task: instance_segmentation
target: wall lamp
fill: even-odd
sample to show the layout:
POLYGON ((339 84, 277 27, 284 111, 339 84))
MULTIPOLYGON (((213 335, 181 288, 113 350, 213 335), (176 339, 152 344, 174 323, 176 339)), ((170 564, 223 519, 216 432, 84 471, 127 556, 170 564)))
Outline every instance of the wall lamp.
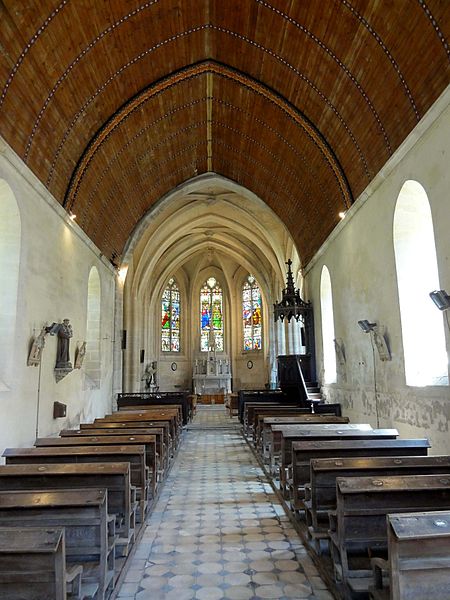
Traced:
POLYGON ((437 290, 429 293, 430 297, 439 310, 444 311, 450 308, 450 297, 445 290, 437 290))
POLYGON ((377 324, 375 323, 371 323, 367 320, 360 320, 359 319, 358 324, 364 333, 368 333, 371 331, 373 331, 377 324))

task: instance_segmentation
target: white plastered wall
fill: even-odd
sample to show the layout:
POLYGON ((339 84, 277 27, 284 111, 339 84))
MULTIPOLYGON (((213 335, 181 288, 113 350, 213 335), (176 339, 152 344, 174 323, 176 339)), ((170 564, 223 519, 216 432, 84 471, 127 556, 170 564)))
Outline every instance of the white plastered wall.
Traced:
POLYGON ((14 334, 8 345, 9 360, 1 376, 6 385, 0 386, 0 430, 1 448, 32 445, 36 436, 56 435, 61 429, 78 425, 80 421, 89 421, 110 411, 112 404, 112 372, 115 274, 110 265, 100 258, 100 253, 79 228, 72 223, 62 208, 4 141, 0 139, 0 180, 5 181, 14 196, 20 214, 21 230, 20 262, 14 334), (82 369, 73 371, 60 382, 56 383, 53 370, 55 365, 57 338, 47 335, 40 368, 26 365, 31 341, 40 331, 43 326, 69 318, 73 329, 73 336, 70 342, 70 360, 74 363, 76 346, 86 340, 88 277, 93 265, 99 271, 101 290, 101 375, 99 387, 91 386, 82 369), (53 419, 53 404, 56 400, 67 405, 67 418, 53 419))
MULTIPOLYGON (((433 444, 432 453, 450 453, 449 423, 450 419, 450 388, 446 386, 408 387, 405 382, 400 316, 393 242, 393 220, 396 201, 404 181, 412 179, 417 181, 426 189, 432 212, 441 289, 450 290, 450 87, 427 114, 354 205, 307 268, 306 281, 309 296, 315 308, 316 340, 319 380, 323 363, 320 311, 320 274, 324 264, 329 269, 333 286, 333 300, 336 337, 344 343, 346 359, 345 364, 338 364, 337 383, 323 388, 329 401, 342 403, 346 414, 355 422, 370 422, 374 427, 377 422, 377 408, 381 427, 397 427, 403 437, 428 437, 433 444), (362 332, 357 323, 361 319, 368 319, 385 329, 392 355, 392 361, 381 362, 375 349, 377 397, 376 403, 372 350, 369 335, 362 332)), ((417 315, 418 339, 420 344, 420 315, 417 315)), ((447 353, 450 347, 450 335, 446 329, 447 353)))

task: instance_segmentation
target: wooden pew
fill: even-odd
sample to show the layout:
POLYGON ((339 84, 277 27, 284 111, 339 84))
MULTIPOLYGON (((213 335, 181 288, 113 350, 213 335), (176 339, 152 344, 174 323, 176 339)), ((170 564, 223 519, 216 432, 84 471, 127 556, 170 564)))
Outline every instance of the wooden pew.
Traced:
MULTIPOLYGON (((261 440, 261 452, 265 462, 269 462, 271 445, 275 442, 272 435, 272 425, 293 424, 324 423, 349 424, 349 417, 337 417, 333 415, 322 415, 310 414, 290 415, 278 414, 272 416, 262 415, 258 418, 259 422, 258 426, 260 431, 259 436, 261 440)), ((278 441, 278 447, 274 447, 274 454, 279 453, 281 448, 281 435, 278 441)))
POLYGON ((300 510, 306 509, 306 519, 311 537, 315 540, 328 538, 328 530, 329 526, 328 511, 336 509, 336 477, 372 477, 404 475, 435 474, 441 474, 450 473, 450 456, 400 456, 389 457, 368 456, 362 457, 323 459, 311 459, 310 464, 310 483, 299 483, 298 475, 301 471, 294 470, 293 486, 304 485, 305 499, 294 508, 300 510))
POLYGON ((66 600, 66 565, 64 535, 64 528, 52 529, 39 527, 29 528, 17 528, 0 528, 0 600, 39 600, 43 599, 66 600))
POLYGON ((46 438, 37 438, 35 442, 35 447, 57 447, 82 446, 106 446, 111 445, 115 446, 124 445, 141 445, 145 446, 146 464, 151 470, 152 474, 152 492, 154 497, 156 490, 156 439, 154 435, 134 435, 136 436, 114 435, 102 435, 100 436, 83 436, 82 440, 78 437, 46 438))
MULTIPOLYGON (((176 427, 179 438, 181 434, 183 423, 181 406, 177 405, 158 406, 158 405, 143 407, 137 405, 135 406, 129 406, 118 411, 118 413, 112 413, 115 414, 122 414, 127 413, 127 414, 140 412, 144 410, 147 412, 152 412, 155 414, 162 414, 166 413, 170 411, 176 418, 176 427)), ((107 418, 111 416, 110 414, 104 416, 107 418)))
POLYGON ((79 490, 26 491, 0 492, 0 527, 22 527, 28 529, 36 526, 51 528, 65 528, 65 552, 67 566, 78 571, 82 584, 79 595, 92 597, 105 598, 112 590, 114 586, 115 556, 115 533, 114 520, 109 517, 107 510, 107 492, 103 489, 77 489, 79 490))
POLYGON ((370 596, 373 600, 419 600, 423 599, 448 600, 450 588, 450 511, 431 511, 411 514, 405 513, 387 515, 388 561, 376 557, 372 562, 375 569, 374 576, 375 585, 369 588, 370 596), (388 571, 390 584, 388 588, 383 586, 382 571, 388 571))
POLYGON ((107 500, 108 514, 116 516, 116 520, 119 536, 116 541, 116 545, 125 556, 134 542, 136 508, 134 491, 131 487, 130 478, 130 463, 98 463, 72 464, 42 464, 0 465, 0 491, 23 490, 37 490, 83 488, 104 488, 108 490, 107 500))
POLYGON ((280 402, 269 402, 249 401, 245 403, 243 415, 243 429, 244 433, 247 437, 251 435, 251 426, 253 422, 254 415, 254 411, 258 409, 269 408, 278 408, 276 407, 285 408, 291 406, 297 409, 298 414, 312 414, 310 409, 305 407, 301 407, 295 403, 287 404, 280 402))
POLYGON ((314 401, 313 408, 313 414, 333 414, 338 417, 342 417, 342 407, 340 403, 315 402, 314 401))
POLYGON ((180 405, 182 410, 183 425, 185 425, 192 420, 194 407, 192 395, 188 392, 150 392, 128 393, 119 393, 117 399, 118 410, 128 410, 129 406, 138 407, 142 410, 143 408, 150 407, 157 405, 166 407, 166 405, 180 405))
POLYGON ((334 440, 349 440, 354 439, 358 440, 375 439, 396 439, 399 432, 395 429, 366 429, 366 424, 352 424, 342 425, 338 427, 334 424, 318 425, 311 425, 285 426, 289 429, 282 430, 282 434, 280 458, 280 487, 287 498, 288 496, 289 486, 292 482, 292 467, 290 477, 288 477, 288 469, 292 463, 292 442, 304 439, 319 440, 323 439, 334 440))
POLYGON ((170 421, 156 420, 152 421, 148 421, 120 422, 122 421, 112 422, 109 421, 80 424, 79 429, 83 430, 110 429, 111 431, 111 435, 113 435, 115 429, 124 429, 128 428, 133 431, 139 428, 150 428, 155 427, 163 429, 163 442, 165 446, 166 458, 168 465, 173 457, 173 449, 172 438, 170 432, 170 421))
POLYGON ((240 422, 243 423, 245 404, 248 402, 255 402, 257 401, 261 403, 266 402, 285 402, 287 397, 285 393, 280 390, 265 390, 240 390, 238 393, 238 414, 240 422))
POLYGON ((293 414, 311 414, 311 411, 307 408, 301 407, 297 405, 280 403, 267 403, 249 402, 245 404, 244 415, 244 434, 250 438, 254 438, 255 430, 255 422, 256 414, 266 411, 275 411, 280 410, 289 411, 293 414))
POLYGON ((250 422, 249 425, 250 434, 252 437, 256 446, 257 444, 259 420, 261 416, 268 416, 266 417, 281 415, 289 416, 310 415, 313 413, 305 412, 305 408, 300 408, 293 406, 281 405, 275 406, 266 406, 252 407, 252 410, 249 410, 248 417, 250 422))
POLYGON ((399 512, 421 512, 429 510, 450 510, 450 476, 435 475, 383 477, 378 478, 366 477, 337 478, 337 498, 336 511, 330 511, 330 543, 335 575, 343 584, 344 591, 347 596, 357 593, 367 592, 370 584, 372 572, 370 558, 380 557, 384 558, 387 554, 387 536, 386 515, 399 512))
POLYGON ((125 462, 130 464, 130 478, 132 486, 136 487, 139 504, 139 523, 143 523, 151 497, 151 475, 146 466, 145 445, 133 445, 129 446, 85 446, 14 448, 5 449, 3 456, 7 465, 22 464, 95 463, 99 462, 103 463, 108 462, 118 463, 125 462))
POLYGON ((95 419, 94 423, 97 427, 99 424, 121 422, 134 423, 137 427, 139 422, 160 421, 169 421, 169 429, 172 440, 174 452, 178 447, 181 435, 181 430, 178 424, 177 413, 172 411, 157 411, 147 410, 145 411, 127 412, 123 411, 117 412, 100 419, 95 419))
MULTIPOLYGON (((156 467, 157 479, 157 484, 163 476, 168 465, 167 449, 164 443, 164 430, 162 427, 134 428, 124 427, 126 428, 114 428, 114 436, 154 435, 156 439, 156 459, 157 463, 156 467)), ((107 428, 99 428, 93 429, 66 429, 60 431, 60 437, 77 437, 82 438, 92 436, 98 436, 111 435, 111 430, 107 428)))

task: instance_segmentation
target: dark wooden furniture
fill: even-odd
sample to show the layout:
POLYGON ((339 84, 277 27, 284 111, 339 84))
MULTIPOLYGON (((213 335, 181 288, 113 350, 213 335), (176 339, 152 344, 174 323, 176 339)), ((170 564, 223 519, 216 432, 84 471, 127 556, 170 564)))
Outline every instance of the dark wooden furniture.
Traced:
MULTIPOLYGON (((114 428, 114 436, 154 435, 156 440, 156 463, 157 483, 163 475, 165 470, 168 466, 167 448, 164 442, 164 429, 160 427, 134 428, 128 427, 122 428, 114 428)), ((88 429, 66 429, 60 431, 60 437, 75 437, 82 438, 92 436, 98 436, 111 435, 111 430, 103 427, 88 429)))
POLYGON ((64 530, 60 528, 27 527, 7 528, 0 527, 0 600, 66 600, 66 566, 64 530))
POLYGON ((142 523, 152 498, 152 486, 151 473, 146 466, 145 446, 141 445, 123 446, 81 446, 59 447, 8 448, 4 451, 3 456, 7 465, 31 464, 90 463, 106 462, 119 463, 125 462, 130 464, 130 477, 131 483, 136 489, 136 497, 139 504, 139 510, 137 514, 139 523, 142 523))
POLYGON ((370 559, 377 557, 385 558, 387 554, 387 536, 386 515, 399 512, 421 512, 429 510, 450 510, 450 476, 436 475, 382 477, 377 478, 367 477, 337 478, 337 496, 336 511, 330 511, 330 543, 335 575, 343 584, 344 590, 347 595, 355 593, 367 592, 371 579, 372 571, 370 559))
POLYGON ((134 489, 132 490, 130 482, 130 467, 128 463, 89 463, 84 464, 40 464, 0 465, 0 491, 23 490, 29 490, 82 489, 87 488, 94 489, 103 488, 108 490, 107 499, 108 513, 115 516, 119 536, 116 542, 122 553, 127 553, 134 540, 135 518, 136 511, 134 489))
POLYGON ((260 446, 264 459, 269 461, 272 444, 274 445, 273 452, 279 454, 281 446, 281 436, 274 436, 272 432, 272 425, 291 424, 306 424, 310 423, 325 424, 331 423, 342 424, 350 423, 348 417, 338 417, 331 415, 299 414, 301 415, 284 415, 266 416, 262 415, 259 419, 259 425, 260 431, 259 436, 260 440, 260 446))
POLYGON ((172 405, 177 404, 182 405, 183 423, 185 426, 193 417, 193 406, 192 395, 187 391, 181 392, 149 392, 127 393, 119 393, 117 399, 117 405, 119 410, 127 409, 131 406, 139 406, 141 409, 155 405, 163 406, 168 404, 172 405))
POLYGON ((156 488, 156 439, 154 435, 136 435, 132 436, 122 435, 100 435, 98 436, 85 436, 81 437, 43 438, 37 438, 35 442, 35 447, 58 447, 83 446, 101 446, 140 445, 145 447, 146 461, 146 465, 152 470, 152 493, 155 494, 156 488))
POLYGON ((373 600, 420 600, 424 599, 437 600, 447 600, 450 596, 450 511, 431 511, 429 512, 391 514, 387 516, 388 561, 378 558, 373 559, 374 577, 375 585, 369 588, 370 596, 373 600), (389 573, 389 587, 383 586, 383 570, 389 573))
MULTIPOLYGON (((306 520, 309 527, 309 531, 313 539, 328 538, 329 521, 328 512, 336 509, 336 481, 338 477, 377 477, 402 475, 437 474, 450 474, 450 456, 398 456, 390 457, 367 456, 363 457, 345 457, 329 459, 311 459, 310 464, 310 482, 299 482, 299 475, 303 472, 306 478, 306 471, 302 471, 300 466, 294 471, 293 486, 299 485, 303 487, 305 496, 294 508, 300 510, 306 509, 306 520)), ((304 494, 300 492, 297 497, 302 498, 304 494)))
POLYGON ((238 414, 240 422, 243 423, 245 405, 247 402, 272 403, 282 403, 285 398, 284 393, 280 390, 240 390, 238 393, 238 414))
POLYGON ((81 423, 79 429, 83 430, 110 429, 111 435, 113 435, 115 429, 124 429, 128 428, 131 430, 143 428, 143 429, 155 427, 163 429, 163 442, 167 450, 167 460, 170 461, 173 457, 173 451, 174 451, 171 433, 170 432, 170 422, 162 420, 142 421, 135 421, 131 422, 125 421, 117 421, 113 422, 109 421, 105 421, 99 422, 98 420, 93 423, 81 423))
POLYGON ((67 566, 79 571, 82 584, 78 595, 82 597, 88 596, 107 597, 114 587, 116 525, 107 513, 107 492, 103 489, 72 489, 74 490, 28 491, 20 491, 0 492, 0 527, 32 527, 65 528, 65 552, 67 566))

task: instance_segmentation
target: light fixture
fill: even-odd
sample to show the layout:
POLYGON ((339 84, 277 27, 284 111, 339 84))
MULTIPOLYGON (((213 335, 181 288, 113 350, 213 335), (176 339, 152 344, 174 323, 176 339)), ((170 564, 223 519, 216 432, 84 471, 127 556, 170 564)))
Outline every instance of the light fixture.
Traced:
POLYGON ((437 290, 429 293, 430 297, 439 310, 444 311, 450 308, 450 297, 445 290, 437 290))
POLYGON ((69 218, 73 221, 75 221, 76 217, 76 213, 75 215, 72 211, 69 211, 69 218))
POLYGON ((358 324, 364 333, 368 333, 371 331, 373 331, 377 324, 375 323, 371 323, 367 320, 360 320, 359 319, 358 324))
POLYGON ((338 217, 339 216, 341 220, 345 218, 346 214, 346 211, 342 211, 338 213, 338 217))
POLYGON ((297 322, 301 319, 305 322, 307 313, 312 311, 311 303, 301 299, 299 290, 295 288, 291 269, 292 261, 289 259, 286 263, 288 266, 286 286, 282 291, 282 298, 280 302, 274 304, 274 320, 277 321, 279 317, 283 321, 285 317, 289 323, 294 316, 297 322))

